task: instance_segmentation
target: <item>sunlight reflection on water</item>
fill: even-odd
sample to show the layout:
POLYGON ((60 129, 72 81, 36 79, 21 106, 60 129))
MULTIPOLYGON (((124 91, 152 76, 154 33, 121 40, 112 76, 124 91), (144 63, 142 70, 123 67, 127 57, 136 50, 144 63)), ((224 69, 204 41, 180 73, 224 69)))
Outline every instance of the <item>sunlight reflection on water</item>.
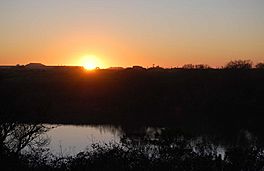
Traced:
POLYGON ((56 155, 74 155, 81 151, 83 151, 87 149, 90 149, 92 144, 95 143, 103 144, 108 143, 114 142, 115 143, 119 143, 120 139, 120 134, 121 132, 117 129, 119 128, 113 128, 110 126, 98 126, 86 125, 82 126, 70 125, 46 125, 48 126, 55 127, 46 133, 50 137, 51 141, 49 145, 49 147, 52 153, 56 155))
MULTIPOLYGON (((52 127, 52 129, 46 133, 50 139, 50 143, 48 147, 53 154, 57 156, 70 156, 78 154, 80 152, 88 150, 92 150, 92 144, 97 143, 103 145, 112 143, 116 143, 122 145, 121 138, 123 139, 125 134, 130 135, 131 140, 135 140, 135 142, 138 140, 142 141, 146 140, 146 136, 152 139, 151 137, 160 134, 161 136, 162 130, 165 131, 167 130, 164 128, 147 127, 143 129, 137 128, 135 132, 129 132, 124 132, 124 128, 116 126, 106 125, 59 125, 49 124, 45 126, 52 127)), ((203 144, 205 150, 210 153, 210 149, 215 149, 217 154, 222 156, 222 160, 225 155, 226 150, 224 146, 217 143, 218 144, 211 142, 208 144, 203 144), (209 147, 208 149, 205 147, 209 147)), ((200 153, 195 149, 198 149, 207 137, 205 136, 198 136, 194 137, 186 142, 192 147, 193 151, 200 153)), ((174 136, 172 134, 170 138, 177 137, 177 132, 174 136)), ((180 136, 178 140, 180 140, 184 137, 180 136)), ((160 138, 160 142, 164 141, 160 138)))

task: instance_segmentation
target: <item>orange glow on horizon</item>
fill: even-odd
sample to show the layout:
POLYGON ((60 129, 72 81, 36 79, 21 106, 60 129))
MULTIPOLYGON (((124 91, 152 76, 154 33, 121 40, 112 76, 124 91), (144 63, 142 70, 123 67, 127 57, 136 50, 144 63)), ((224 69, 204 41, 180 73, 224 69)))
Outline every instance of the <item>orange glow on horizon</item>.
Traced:
POLYGON ((93 55, 87 55, 83 56, 80 60, 80 65, 84 67, 84 69, 89 70, 94 70, 94 69, 102 67, 103 65, 102 63, 97 56, 93 55))
POLYGON ((244 2, 227 0, 217 1, 208 1, 201 3, 194 1, 154 1, 140 0, 115 2, 112 0, 106 1, 67 1, 63 4, 59 1, 17 1, 14 5, 14 1, 0 1, 1 34, 0 45, 0 65, 24 65, 33 62, 37 62, 53 66, 83 66, 88 69, 98 67, 102 68, 115 67, 128 67, 137 65, 150 68, 153 64, 168 68, 181 66, 185 64, 207 64, 213 67, 221 67, 231 60, 240 59, 244 60, 251 59, 254 63, 263 62, 264 58, 264 36, 263 32, 264 24, 264 2, 259 0, 243 1, 244 2), (90 62, 80 61, 84 55, 100 57, 100 62, 90 62))

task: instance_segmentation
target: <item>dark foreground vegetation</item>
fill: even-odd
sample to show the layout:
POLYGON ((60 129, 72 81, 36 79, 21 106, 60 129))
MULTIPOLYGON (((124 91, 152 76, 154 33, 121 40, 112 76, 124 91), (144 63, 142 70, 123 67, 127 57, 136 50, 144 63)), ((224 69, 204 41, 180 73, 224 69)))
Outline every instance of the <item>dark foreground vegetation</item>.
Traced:
POLYGON ((146 68, 138 67, 115 70, 97 70, 89 72, 77 67, 58 67, 46 69, 26 69, 22 67, 0 69, 0 118, 1 122, 0 131, 1 135, 0 139, 1 167, 9 170, 55 170, 172 170, 263 170, 264 156, 263 146, 264 94, 264 71, 262 62, 253 69, 251 61, 231 61, 225 68, 215 69, 205 65, 187 65, 182 68, 165 69, 158 67, 146 68), (168 129, 156 131, 152 134, 132 134, 124 128, 124 133, 121 144, 114 144, 106 146, 94 145, 94 150, 82 152, 75 156, 70 157, 54 156, 50 154, 49 150, 43 147, 48 142, 41 136, 49 129, 35 123, 106 124, 126 125, 126 127, 138 127, 146 125, 164 127, 173 127, 177 130, 184 130, 184 135, 180 132, 172 133, 168 129), (220 155, 213 144, 213 139, 218 139, 217 143, 229 141, 225 147, 226 151, 224 156, 220 155), (30 148, 29 152, 25 153, 21 152, 26 148, 30 148), (207 137, 218 137, 207 141, 207 137), (193 143, 197 144, 194 149, 193 143))
POLYGON ((40 124, 1 124, 1 140, 0 163, 1 170, 25 170, 62 171, 66 170, 70 171, 89 170, 180 170, 195 170, 204 171, 208 170, 219 171, 225 170, 230 171, 260 171, 264 169, 264 147, 255 136, 250 137, 248 132, 241 131, 236 138, 236 142, 220 140, 208 136, 191 136, 177 130, 164 128, 157 129, 153 128, 124 128, 121 138, 121 143, 107 144, 103 145, 97 144, 93 144, 91 150, 84 151, 79 153, 75 156, 65 156, 61 155, 57 156, 53 155, 45 145, 48 143, 48 137, 45 136, 45 132, 53 128, 48 128, 40 124), (226 149, 224 154, 219 151, 220 144, 226 149), (5 138, 6 133, 10 136, 5 138), (23 152, 24 147, 28 149, 23 152))

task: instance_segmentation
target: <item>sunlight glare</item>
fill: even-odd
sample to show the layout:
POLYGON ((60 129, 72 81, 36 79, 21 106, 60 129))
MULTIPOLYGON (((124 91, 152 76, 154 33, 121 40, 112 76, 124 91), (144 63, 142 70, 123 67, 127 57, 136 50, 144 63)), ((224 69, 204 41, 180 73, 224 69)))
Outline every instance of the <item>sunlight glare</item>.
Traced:
POLYGON ((84 56, 82 59, 81 64, 86 70, 93 70, 97 68, 98 67, 100 67, 100 63, 98 58, 94 55, 86 55, 88 56, 84 56))

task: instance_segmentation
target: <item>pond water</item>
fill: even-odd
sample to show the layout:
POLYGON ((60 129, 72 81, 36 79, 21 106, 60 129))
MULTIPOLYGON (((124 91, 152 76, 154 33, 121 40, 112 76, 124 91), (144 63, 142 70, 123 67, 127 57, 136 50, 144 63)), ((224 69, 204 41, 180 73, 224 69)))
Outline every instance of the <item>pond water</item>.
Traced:
MULTIPOLYGON (((157 138, 157 134, 161 135, 161 131, 166 133, 171 131, 170 129, 149 127, 137 128, 130 129, 122 127, 105 125, 44 125, 52 128, 47 132, 47 136, 51 139, 48 147, 54 155, 59 156, 72 156, 78 154, 79 152, 92 149, 92 144, 97 143, 103 145, 113 143, 121 144, 121 138, 129 139, 130 142, 133 141, 133 143, 143 144, 149 143, 148 139, 149 140, 160 140, 162 147, 164 143, 172 143, 175 141, 182 140, 182 138, 187 139, 180 134, 174 132, 168 137, 169 139, 162 137, 157 138)), ((192 147, 194 151, 197 151, 197 146, 198 148, 201 143, 205 143, 203 136, 197 136, 187 140, 192 147)), ((214 144, 210 142, 208 149, 215 148, 217 153, 222 155, 223 158, 225 154, 225 147, 218 144, 214 144)))
POLYGON ((49 146, 48 146, 53 154, 58 155, 64 155, 68 156, 70 155, 74 155, 80 152, 91 148, 92 143, 98 143, 102 145, 112 143, 119 143, 120 141, 121 130, 118 129, 111 126, 93 125, 81 125, 83 126, 75 125, 46 125, 49 127, 53 127, 47 133, 48 137, 50 138, 50 142, 49 146))
POLYGON ((7 131, 8 136, 4 142, 5 147, 11 151, 18 152, 21 150, 26 153, 30 153, 36 150, 44 150, 42 145, 50 152, 54 155, 60 157, 74 156, 81 152, 100 151, 103 146, 108 150, 112 148, 116 148, 125 150, 134 150, 139 151, 147 155, 153 156, 166 155, 172 152, 175 156, 184 153, 191 155, 195 152, 195 155, 221 157, 223 158, 234 149, 239 149, 239 151, 243 151, 258 150, 262 153, 264 153, 263 148, 264 141, 262 132, 252 132, 246 129, 239 129, 231 131, 231 129, 220 131, 213 130, 203 131, 199 131, 199 129, 187 129, 171 126, 162 127, 154 126, 124 125, 66 125, 44 124, 1 123, 0 125, 4 132, 7 131), (97 144, 100 146, 93 146, 93 144, 97 144), (27 144, 22 143, 27 142, 27 144))

